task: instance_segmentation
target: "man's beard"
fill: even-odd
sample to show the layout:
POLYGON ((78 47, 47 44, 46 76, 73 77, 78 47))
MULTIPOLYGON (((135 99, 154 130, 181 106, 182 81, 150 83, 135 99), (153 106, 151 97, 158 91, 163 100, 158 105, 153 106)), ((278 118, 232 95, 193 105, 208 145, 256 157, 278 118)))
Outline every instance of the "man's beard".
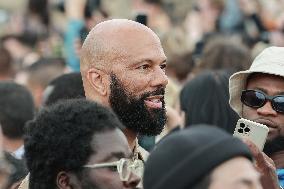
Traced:
POLYGON ((280 151, 284 150, 284 138, 283 136, 279 136, 271 140, 267 140, 264 147, 263 152, 268 156, 270 156, 275 153, 280 151))
POLYGON ((117 115, 123 124, 128 128, 139 134, 150 136, 155 136, 161 133, 165 125, 166 121, 166 114, 164 98, 160 99, 162 103, 162 109, 156 109, 148 110, 144 102, 147 97, 157 95, 165 95, 165 88, 160 88, 152 92, 148 92, 143 94, 138 98, 133 95, 128 93, 120 80, 113 74, 111 74, 111 82, 110 87, 111 93, 109 99, 110 104, 112 109, 117 115))

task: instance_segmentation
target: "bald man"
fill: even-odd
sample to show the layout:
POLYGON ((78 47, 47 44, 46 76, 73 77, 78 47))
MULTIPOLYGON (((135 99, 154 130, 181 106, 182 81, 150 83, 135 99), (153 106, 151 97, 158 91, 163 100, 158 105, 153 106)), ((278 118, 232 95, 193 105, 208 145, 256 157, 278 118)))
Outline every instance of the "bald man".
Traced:
POLYGON ((114 19, 100 23, 93 28, 88 35, 82 47, 80 65, 84 88, 86 97, 112 108, 126 127, 127 128, 123 131, 127 138, 130 146, 133 151, 135 156, 145 160, 147 155, 146 151, 138 146, 137 139, 138 134, 153 136, 160 134, 163 129, 166 122, 166 114, 164 96, 165 92, 165 88, 168 82, 167 76, 165 75, 166 59, 161 43, 157 35, 149 28, 139 23, 133 21, 122 19, 114 19))

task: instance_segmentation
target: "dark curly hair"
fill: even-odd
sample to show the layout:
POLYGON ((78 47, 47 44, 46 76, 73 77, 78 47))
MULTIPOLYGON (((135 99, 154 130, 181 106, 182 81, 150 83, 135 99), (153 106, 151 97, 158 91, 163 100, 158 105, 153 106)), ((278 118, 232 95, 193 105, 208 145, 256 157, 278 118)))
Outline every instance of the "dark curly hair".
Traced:
POLYGON ((118 128, 123 129, 123 125, 121 123, 112 111, 96 103, 82 99, 78 99, 74 100, 66 100, 45 108, 40 111, 36 118, 27 124, 25 138, 25 156, 28 168, 30 172, 30 189, 47 189, 56 188, 56 180, 57 174, 61 171, 67 171, 75 173, 79 176, 81 175, 82 167, 88 160, 91 154, 96 153, 95 149, 92 149, 91 143, 94 134, 100 133, 118 128))

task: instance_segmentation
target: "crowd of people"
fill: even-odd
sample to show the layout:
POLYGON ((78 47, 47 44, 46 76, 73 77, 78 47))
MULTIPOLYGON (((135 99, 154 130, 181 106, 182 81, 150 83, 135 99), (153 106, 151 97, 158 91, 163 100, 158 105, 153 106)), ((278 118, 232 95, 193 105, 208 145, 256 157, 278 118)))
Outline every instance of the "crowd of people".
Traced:
POLYGON ((284 1, 245 0, 79 0, 26 0, 17 2, 0 2, 0 189, 148 189, 279 189, 284 187, 284 13, 284 1), (241 139, 233 136, 237 122, 241 117, 267 126, 269 130, 263 150, 259 148, 249 137, 241 139))

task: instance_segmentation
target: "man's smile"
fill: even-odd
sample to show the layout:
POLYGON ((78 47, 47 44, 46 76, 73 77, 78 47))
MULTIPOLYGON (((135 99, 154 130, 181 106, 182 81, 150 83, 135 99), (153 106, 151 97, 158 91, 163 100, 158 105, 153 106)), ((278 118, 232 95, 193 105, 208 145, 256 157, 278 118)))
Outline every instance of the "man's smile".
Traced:
POLYGON ((163 105, 162 101, 164 97, 163 95, 154 95, 156 96, 152 96, 148 97, 144 100, 145 104, 148 107, 146 108, 157 109, 161 109, 163 105))

